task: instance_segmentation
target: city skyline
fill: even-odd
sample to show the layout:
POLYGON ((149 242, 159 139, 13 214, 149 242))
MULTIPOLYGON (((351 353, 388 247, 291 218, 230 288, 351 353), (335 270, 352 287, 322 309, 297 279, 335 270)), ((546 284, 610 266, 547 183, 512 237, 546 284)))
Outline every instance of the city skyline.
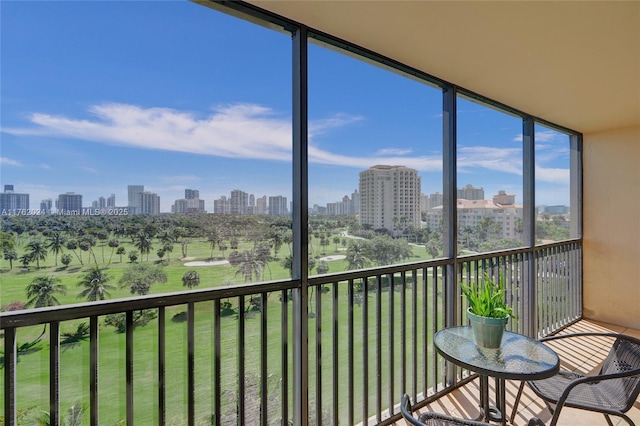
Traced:
MULTIPOLYGON (((117 200, 126 200, 129 182, 145 182, 145 189, 160 196, 162 212, 169 212, 186 187, 198 187, 207 204, 238 187, 255 194, 292 196, 291 145, 291 37, 187 2, 109 2, 5 2, 2 15, 3 68, 1 180, 31 195, 32 203, 55 198, 61 193, 76 192, 91 200, 115 194, 117 200)), ((309 205, 334 203, 358 187, 358 172, 377 164, 402 165, 418 170, 425 194, 442 192, 441 91, 317 45, 309 46, 309 205)), ((465 99, 458 100, 458 184, 476 182, 490 194, 503 189, 522 198, 522 121, 465 99)), ((569 205, 569 148, 566 135, 538 126, 536 130, 536 204, 569 205)))
MULTIPOLYGON (((30 194, 15 190, 15 185, 5 183, 4 190, 0 195, 7 194, 22 196, 20 203, 29 202, 29 207, 18 206, 19 209, 44 210, 57 209, 56 205, 62 197, 73 195, 81 198, 81 209, 99 209, 112 207, 119 208, 134 208, 133 210, 127 210, 127 214, 135 214, 135 202, 131 204, 133 199, 127 199, 127 203, 118 203, 114 193, 107 198, 99 196, 97 200, 88 200, 82 194, 72 191, 62 192, 52 198, 40 200, 31 199, 30 194), (48 209, 43 209, 42 204, 50 203, 48 209)), ((253 200, 253 204, 248 202, 247 206, 258 207, 262 199, 265 204, 264 211, 257 214, 264 214, 269 213, 271 204, 265 200, 275 201, 278 205, 278 215, 283 213, 282 202, 287 203, 287 197, 280 195, 268 195, 256 196, 252 193, 236 188, 227 195, 223 195, 208 202, 199 197, 200 190, 185 187, 183 191, 183 197, 173 200, 168 211, 160 209, 159 213, 185 213, 182 211, 174 212, 176 203, 188 200, 199 201, 199 208, 206 213, 221 213, 216 211, 215 204, 221 201, 231 201, 234 192, 242 192, 247 196, 247 200, 253 200)), ((358 206, 355 210, 359 212, 360 193, 357 188, 353 192, 345 194, 341 199, 321 205, 314 203, 308 205, 309 209, 318 212, 315 208, 320 207, 322 211, 341 209, 335 205, 353 201, 354 196, 358 196, 358 206)), ((459 199, 492 201, 486 198, 483 187, 474 187, 471 183, 457 189, 459 199), (465 199, 464 194, 475 194, 465 199), (475 195, 480 193, 483 198, 475 195)), ((437 192, 428 194, 422 192, 418 198, 418 205, 425 196, 429 200, 438 199, 439 201, 431 203, 427 210, 442 204, 442 194, 437 192)), ((552 205, 538 204, 535 208, 549 207, 551 211, 559 210, 555 214, 563 214, 568 211, 569 205, 558 204, 552 205), (566 207, 566 211, 560 207, 566 207)), ((144 190, 145 185, 128 185, 128 188, 137 187, 140 193, 150 193, 144 190)), ((15 207, 7 208, 3 206, 0 210, 1 215, 11 215, 1 210, 17 209, 15 207)), ((505 190, 501 190, 491 196, 494 201, 498 195, 505 194, 505 190)), ((509 194, 510 198, 516 198, 514 194, 509 194)), ((340 214, 353 214, 353 211, 340 214)), ((240 214, 252 214, 244 212, 240 214)), ((38 214, 45 214, 43 211, 38 214)))

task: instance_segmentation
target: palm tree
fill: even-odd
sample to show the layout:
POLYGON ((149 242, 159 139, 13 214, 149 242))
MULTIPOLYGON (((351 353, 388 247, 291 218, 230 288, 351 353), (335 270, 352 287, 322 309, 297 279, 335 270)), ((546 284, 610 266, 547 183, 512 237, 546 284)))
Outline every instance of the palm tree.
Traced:
POLYGON ((434 239, 429 239, 427 243, 425 245, 426 250, 429 254, 431 257, 435 259, 438 255, 440 250, 440 244, 434 239))
POLYGON ((293 257, 292 255, 288 255, 284 260, 282 260, 280 264, 286 269, 289 270, 291 278, 293 275, 292 268, 293 270, 293 257))
POLYGON ((79 240, 78 244, 79 248, 83 251, 87 251, 89 253, 89 257, 93 256, 95 264, 98 265, 97 259, 93 250, 93 248, 97 243, 96 238, 90 235, 85 235, 79 240))
POLYGON ((284 241, 283 240, 283 232, 277 229, 275 230, 274 230, 271 236, 271 240, 273 245, 274 253, 275 257, 277 257, 280 249, 284 241))
POLYGON ((354 242, 348 247, 347 252, 346 259, 348 263, 347 270, 354 270, 363 269, 370 265, 371 261, 369 259, 366 255, 366 249, 364 245, 360 242, 354 242))
POLYGON ((46 260, 47 250, 45 246, 41 240, 38 239, 30 241, 25 248, 29 251, 29 256, 31 260, 36 260, 36 265, 39 270, 40 266, 39 264, 40 260, 46 260))
POLYGON ((170 253, 173 251, 173 244, 163 244, 162 249, 166 253, 168 253, 168 259, 166 260, 170 261, 171 259, 170 253))
POLYGON ((27 285, 26 289, 28 301, 26 302, 25 307, 35 307, 35 308, 60 305, 59 301, 55 296, 55 294, 66 294, 66 286, 59 284, 60 279, 52 275, 50 276, 41 276, 35 277, 31 283, 27 285))
POLYGON ((17 260, 18 258, 17 253, 15 249, 11 248, 4 251, 4 260, 8 260, 10 265, 10 270, 12 270, 12 264, 13 260, 17 260))
POLYGON ((85 298, 90 302, 98 300, 104 300, 106 296, 110 297, 109 290, 115 289, 115 287, 107 284, 106 283, 112 278, 108 275, 96 265, 91 268, 81 279, 77 285, 85 288, 78 294, 78 298, 85 298))
POLYGON ((232 252, 229 257, 229 261, 232 266, 237 267, 236 275, 241 274, 244 278, 245 282, 252 282, 255 275, 256 280, 261 278, 262 271, 264 267, 264 262, 257 257, 252 251, 245 251, 241 253, 237 252, 232 252))
POLYGON ((340 237, 336 236, 332 240, 335 245, 335 249, 337 253, 338 250, 338 244, 339 244, 341 240, 340 237))
POLYGON ((108 242, 108 246, 112 248, 111 255, 110 253, 108 264, 110 265, 112 258, 115 249, 119 247, 120 243, 119 240, 115 239, 110 239, 108 242))
POLYGON ((94 233, 95 237, 102 242, 100 244, 101 249, 101 253, 102 263, 104 263, 105 262, 104 257, 104 251, 105 241, 109 240, 109 232, 105 230, 98 230, 98 231, 94 233))
POLYGON ((57 266, 58 256, 59 253, 62 253, 66 243, 66 238, 59 232, 54 232, 50 236, 46 246, 49 249, 54 253, 55 257, 55 266, 57 266))
POLYGON ((28 253, 24 253, 19 259, 24 268, 28 268, 29 265, 32 259, 30 255, 28 253))
MULTIPOLYGON (((60 305, 60 301, 56 298, 55 294, 66 294, 66 287, 60 283, 59 285, 60 279, 52 275, 50 276, 41 276, 35 277, 31 283, 27 285, 26 289, 28 301, 25 303, 25 307, 33 307, 37 308, 60 305)), ((35 341, 39 341, 45 333, 47 324, 45 322, 43 330, 39 337, 35 341)))
POLYGON ((122 263, 122 254, 123 256, 126 252, 126 251, 125 247, 121 246, 119 246, 116 251, 116 255, 117 253, 120 257, 120 263, 122 263))
POLYGON ((211 251, 210 258, 213 259, 213 253, 216 246, 219 242, 220 239, 217 232, 214 230, 208 235, 207 240, 209 242, 211 251))
POLYGON ((71 263, 72 259, 71 255, 67 253, 66 253, 61 256, 61 262, 66 268, 71 263))
POLYGON ((66 245, 66 249, 73 251, 74 254, 79 261, 82 266, 83 264, 82 257, 77 252, 78 244, 76 240, 69 240, 66 245))
POLYGON ((124 273, 119 282, 122 287, 129 286, 131 293, 134 294, 144 295, 148 293, 152 284, 167 281, 167 275, 160 266, 147 263, 132 264, 124 273))
POLYGON ((291 230, 287 230, 282 238, 284 243, 289 247, 290 253, 291 255, 292 253, 292 247, 291 247, 293 240, 293 235, 291 230))
POLYGON ((152 237, 145 232, 140 232, 134 236, 133 241, 135 247, 139 250, 141 255, 146 254, 148 259, 150 251, 153 249, 152 242, 152 237))
POLYGON ((183 275, 182 279, 183 285, 191 289, 194 287, 199 285, 200 279, 199 273, 193 270, 190 270, 183 275))
POLYGON ((328 273, 330 268, 328 262, 324 261, 325 260, 320 260, 317 265, 316 269, 317 273, 321 275, 324 274, 328 273))

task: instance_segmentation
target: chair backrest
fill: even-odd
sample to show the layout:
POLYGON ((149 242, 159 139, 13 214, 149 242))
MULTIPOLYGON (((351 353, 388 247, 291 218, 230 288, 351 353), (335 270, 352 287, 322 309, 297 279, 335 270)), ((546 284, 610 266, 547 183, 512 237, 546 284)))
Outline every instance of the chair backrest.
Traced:
POLYGON ((425 426, 425 424, 416 419, 411 413, 412 409, 411 402, 409 395, 405 393, 402 397, 401 402, 401 413, 404 419, 411 424, 417 426, 425 426))
POLYGON ((621 391, 624 392, 625 398, 630 406, 634 403, 640 392, 640 340, 626 335, 619 335, 613 344, 607 357, 603 363, 600 374, 613 374, 630 372, 636 370, 639 374, 613 380, 619 381, 621 391))

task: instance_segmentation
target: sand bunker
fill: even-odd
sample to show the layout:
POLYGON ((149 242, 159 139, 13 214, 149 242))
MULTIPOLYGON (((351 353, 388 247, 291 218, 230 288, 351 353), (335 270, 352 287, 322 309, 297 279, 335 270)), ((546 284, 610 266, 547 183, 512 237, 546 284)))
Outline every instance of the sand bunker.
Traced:
POLYGON ((319 260, 328 261, 333 261, 345 259, 347 257, 344 255, 331 255, 333 256, 328 256, 320 258, 319 260))
POLYGON ((215 266, 229 264, 229 260, 219 260, 215 261, 198 261, 188 262, 183 265, 185 266, 201 267, 206 266, 215 266))

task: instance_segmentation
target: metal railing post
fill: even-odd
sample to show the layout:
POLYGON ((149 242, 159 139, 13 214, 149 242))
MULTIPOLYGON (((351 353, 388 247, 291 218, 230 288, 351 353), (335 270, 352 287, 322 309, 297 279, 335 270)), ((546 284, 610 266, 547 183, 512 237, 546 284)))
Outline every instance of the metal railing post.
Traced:
POLYGON ((293 263, 292 267, 293 279, 300 279, 300 286, 294 293, 294 310, 293 314, 294 340, 293 344, 294 400, 294 424, 299 425, 306 424, 308 420, 308 385, 309 381, 308 348, 308 221, 308 60, 307 27, 299 27, 293 34, 293 124, 293 225, 293 263))
MULTIPOLYGON (((445 86, 442 91, 443 95, 443 257, 453 259, 453 263, 446 265, 444 277, 445 291, 445 326, 452 326, 457 325, 457 263, 457 175, 457 154, 456 150, 457 138, 456 128, 457 124, 457 92, 455 86, 445 86)), ((455 381, 455 366, 447 362, 446 374, 447 382, 455 381)))
POLYGON ((536 276, 535 233, 536 214, 535 209, 535 124, 532 116, 525 116, 523 120, 523 196, 524 200, 523 211, 524 246, 531 248, 524 256, 524 263, 521 294, 522 314, 522 332, 529 337, 536 338, 538 333, 537 318, 537 289, 536 276), (526 299, 527 305, 523 304, 526 299))

